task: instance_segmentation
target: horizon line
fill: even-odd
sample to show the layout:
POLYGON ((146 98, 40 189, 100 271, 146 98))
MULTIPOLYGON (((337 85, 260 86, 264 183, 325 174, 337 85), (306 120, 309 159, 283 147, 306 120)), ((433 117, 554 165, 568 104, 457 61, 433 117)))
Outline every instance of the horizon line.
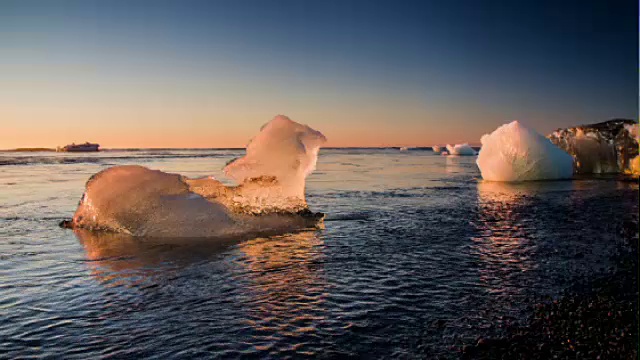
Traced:
MULTIPOLYGON (((98 151, 94 151, 88 152, 115 151, 138 150, 246 150, 246 147, 142 147, 138 148, 132 147, 123 147, 119 148, 102 148, 98 151)), ((392 149, 396 148, 398 149, 402 148, 415 149, 432 149, 432 147, 437 145, 427 146, 415 146, 393 145, 388 146, 337 146, 321 147, 321 149, 392 149)), ((0 149, 0 152, 40 152, 38 151, 47 152, 57 152, 56 148, 40 147, 25 147, 23 148, 0 149)), ((481 144, 473 144, 465 143, 471 147, 481 147, 481 144)), ((446 144, 442 145, 438 144, 437 146, 446 146, 446 144)), ((453 146, 458 144, 449 144, 453 146)), ((82 154, 87 152, 78 152, 82 154)))

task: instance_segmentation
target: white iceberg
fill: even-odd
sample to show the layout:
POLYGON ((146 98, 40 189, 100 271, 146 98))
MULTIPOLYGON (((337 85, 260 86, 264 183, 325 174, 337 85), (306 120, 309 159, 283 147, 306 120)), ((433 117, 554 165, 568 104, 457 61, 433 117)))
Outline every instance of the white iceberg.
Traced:
POLYGON ((225 173, 237 180, 241 185, 229 187, 212 178, 192 179, 139 166, 117 166, 102 171, 94 175, 87 183, 86 190, 69 227, 120 232, 136 236, 159 237, 225 237, 289 231, 317 224, 323 215, 309 212, 304 194, 306 176, 314 170, 319 149, 326 139, 321 133, 292 121, 284 116, 278 116, 261 128, 261 132, 248 144, 246 156, 231 162, 225 169, 225 173))
POLYGON ((437 145, 433 145, 435 146, 432 146, 432 150, 434 154, 439 154, 443 151, 442 147, 441 147, 437 145))
POLYGON ((446 147, 450 155, 467 156, 471 156, 476 155, 476 151, 467 144, 466 143, 464 144, 457 144, 454 146, 447 144, 446 147))
POLYGON ((484 180, 509 182, 535 180, 546 180, 571 178, 573 174, 573 158, 564 151, 553 144, 550 140, 536 132, 524 126, 517 121, 499 127, 490 134, 485 134, 481 139, 482 147, 476 162, 484 180))

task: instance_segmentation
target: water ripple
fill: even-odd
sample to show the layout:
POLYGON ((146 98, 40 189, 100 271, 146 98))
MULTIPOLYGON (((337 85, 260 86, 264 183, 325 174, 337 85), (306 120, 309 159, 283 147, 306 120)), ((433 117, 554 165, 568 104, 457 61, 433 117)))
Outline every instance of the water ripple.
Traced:
MULTIPOLYGON (((420 152, 416 155, 387 150, 378 152, 353 151, 323 153, 309 183, 311 207, 328 214, 325 229, 267 238, 215 242, 204 239, 135 239, 113 234, 75 233, 57 228, 56 223, 72 213, 86 178, 94 169, 61 164, 53 170, 27 166, 9 167, 0 176, 0 183, 13 183, 0 208, 0 355, 12 358, 41 357, 192 358, 301 358, 458 358, 451 345, 482 336, 499 335, 507 326, 524 320, 532 297, 557 294, 577 280, 605 272, 611 265, 608 257, 622 250, 620 232, 626 216, 638 213, 638 185, 586 180, 506 186, 479 182, 472 158, 450 160, 420 152), (358 172, 346 172, 342 164, 358 164, 358 172)), ((207 157, 187 166, 166 154, 165 165, 175 172, 198 173, 207 157)), ((109 163, 127 162, 107 153, 109 163)), ((220 153, 220 165, 229 153, 220 153)))

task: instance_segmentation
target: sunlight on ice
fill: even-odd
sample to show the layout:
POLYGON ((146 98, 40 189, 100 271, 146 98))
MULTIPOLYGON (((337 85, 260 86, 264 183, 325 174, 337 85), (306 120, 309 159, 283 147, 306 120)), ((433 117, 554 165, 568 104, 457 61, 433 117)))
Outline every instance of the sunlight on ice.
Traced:
POLYGON ((247 145, 247 155, 228 164, 224 172, 239 182, 238 186, 226 186, 213 178, 189 179, 177 174, 171 174, 134 165, 112 167, 95 174, 87 183, 86 190, 72 221, 72 227, 121 232, 135 236, 170 237, 212 237, 245 235, 251 233, 288 231, 315 225, 323 216, 309 212, 304 194, 306 176, 314 170, 319 149, 326 139, 321 133, 280 115, 262 127, 261 132, 247 145))
POLYGON ((627 171, 632 175, 636 176, 640 175, 640 155, 635 156, 630 162, 630 169, 627 171))
POLYGON ((509 182, 514 181, 542 180, 561 179, 571 178, 573 174, 573 158, 568 154, 556 146, 548 139, 516 121, 498 127, 492 134, 485 134, 481 139, 482 147, 476 162, 484 180, 509 182))
POLYGON ((306 207, 305 194, 305 178, 315 169, 319 148, 326 140, 323 134, 305 125, 299 124, 282 115, 278 115, 271 121, 263 126, 259 134, 251 140, 247 147, 246 155, 229 163, 224 170, 226 175, 241 183, 242 191, 234 197, 234 201, 252 209, 253 212, 260 212, 266 207, 288 212, 301 210, 306 207), (261 181, 260 186, 254 186, 255 181, 261 181))

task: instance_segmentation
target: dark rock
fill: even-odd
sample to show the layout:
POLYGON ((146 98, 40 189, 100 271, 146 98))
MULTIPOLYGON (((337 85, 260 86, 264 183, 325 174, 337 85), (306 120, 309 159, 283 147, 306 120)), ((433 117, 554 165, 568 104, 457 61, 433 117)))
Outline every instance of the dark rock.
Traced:
POLYGON ((483 359, 573 359, 581 358, 592 359, 638 359, 638 301, 638 217, 637 212, 624 222, 619 234, 626 240, 620 243, 622 248, 634 250, 629 252, 623 251, 610 258, 617 264, 606 273, 594 279, 585 279, 566 289, 559 298, 554 299, 543 297, 532 308, 532 313, 526 324, 507 327, 507 334, 498 338, 480 337, 475 344, 462 345, 462 358, 483 359))

